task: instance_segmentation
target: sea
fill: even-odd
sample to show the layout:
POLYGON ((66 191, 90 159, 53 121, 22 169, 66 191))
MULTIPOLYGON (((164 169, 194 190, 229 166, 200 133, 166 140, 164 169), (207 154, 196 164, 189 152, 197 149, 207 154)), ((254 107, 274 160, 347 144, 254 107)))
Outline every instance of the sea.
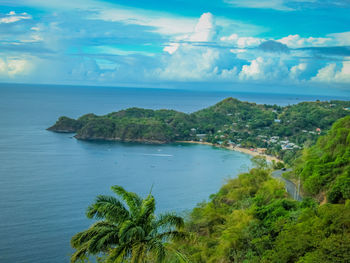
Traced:
POLYGON ((0 84, 0 263, 57 263, 68 262, 73 251, 70 246, 70 238, 76 233, 89 227, 94 221, 85 217, 86 208, 98 194, 113 195, 109 187, 119 184, 129 191, 135 192, 144 197, 150 193, 155 196, 158 214, 164 212, 176 212, 185 216, 199 203, 208 200, 210 195, 218 191, 228 179, 248 170, 251 166, 250 155, 204 145, 175 144, 153 145, 130 143, 77 141, 72 134, 60 134, 47 131, 46 128, 54 124, 58 117, 63 115, 75 118, 87 113, 104 114, 130 107, 138 107, 154 109, 173 109, 189 113, 212 105, 227 97, 233 97, 246 101, 269 104, 288 105, 304 101, 339 99, 350 99, 345 97, 310 95, 255 93, 133 88, 36 85, 13 84, 0 84))

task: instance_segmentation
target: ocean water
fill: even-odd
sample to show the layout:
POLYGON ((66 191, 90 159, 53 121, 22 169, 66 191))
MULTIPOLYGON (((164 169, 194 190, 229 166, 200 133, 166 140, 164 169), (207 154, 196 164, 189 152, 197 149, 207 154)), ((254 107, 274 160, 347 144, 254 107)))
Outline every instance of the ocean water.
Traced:
POLYGON ((216 192, 226 180, 248 169, 250 165, 250 156, 240 153, 202 145, 172 144, 168 145, 151 145, 124 143, 78 141, 69 134, 57 134, 45 130, 62 115, 77 117, 89 112, 103 114, 133 106, 156 109, 169 108, 187 112, 192 112, 211 105, 229 96, 253 102, 286 105, 306 100, 329 99, 329 97, 269 94, 183 91, 151 89, 138 89, 29 85, 18 85, 0 84, 0 262, 12 263, 51 262, 55 263, 69 262, 69 257, 72 252, 69 242, 72 235, 88 227, 93 222, 85 218, 85 210, 98 194, 111 194, 109 187, 116 184, 145 196, 151 191, 157 199, 157 212, 172 211, 183 212, 192 208, 199 202, 207 200, 209 195, 216 192))

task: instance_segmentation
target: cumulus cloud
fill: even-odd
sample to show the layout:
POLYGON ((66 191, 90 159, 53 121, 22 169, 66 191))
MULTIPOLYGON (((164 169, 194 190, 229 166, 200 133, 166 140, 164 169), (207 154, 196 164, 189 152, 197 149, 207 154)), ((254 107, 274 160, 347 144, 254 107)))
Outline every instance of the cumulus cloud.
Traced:
MULTIPOLYGON (((216 26, 215 24, 215 20, 212 14, 208 12, 209 13, 203 13, 196 24, 192 32, 188 34, 179 36, 176 39, 180 42, 184 43, 184 42, 188 44, 190 42, 209 42, 214 40, 216 36, 217 32, 216 26)), ((168 54, 172 54, 181 46, 180 43, 174 42, 175 43, 171 43, 162 50, 170 53, 168 54)))
POLYGON ((290 74, 289 75, 292 80, 299 80, 299 77, 304 73, 307 68, 307 64, 305 63, 301 63, 297 65, 291 67, 290 72, 290 74))
POLYGON ((251 61, 250 65, 244 65, 239 75, 239 80, 254 80, 252 81, 261 80, 271 80, 269 81, 280 80, 284 78, 282 77, 288 76, 288 68, 284 63, 282 59, 276 58, 270 58, 258 57, 251 61))
POLYGON ((286 37, 282 38, 278 40, 277 41, 286 45, 291 48, 310 47, 310 46, 319 47, 334 44, 334 39, 330 38, 316 38, 314 37, 304 38, 297 34, 293 35, 290 35, 286 37))
POLYGON ((206 13, 202 14, 198 22, 195 27, 193 34, 191 35, 189 39, 190 41, 199 42, 208 42, 213 40, 216 34, 216 31, 214 18, 212 14, 208 12, 209 13, 206 13))
MULTIPOLYGON (((309 81, 313 77, 312 81, 348 83, 349 67, 348 63, 336 64, 331 63, 323 68, 313 60, 309 61, 305 56, 316 56, 315 48, 322 50, 330 45, 347 45, 350 32, 331 34, 321 38, 304 38, 299 35, 292 35, 279 39, 259 37, 249 31, 243 33, 245 26, 240 27, 233 21, 215 17, 210 13, 204 13, 198 18, 183 18, 162 13, 122 8, 113 6, 113 8, 97 8, 92 12, 73 13, 65 12, 40 17, 41 21, 32 18, 28 14, 11 12, 3 17, 13 17, 10 23, 0 22, 0 40, 2 47, 0 54, 0 79, 20 81, 24 80, 52 82, 106 83, 113 84, 127 82, 143 83, 160 81, 187 82, 194 81, 198 82, 213 81, 249 83, 254 82, 262 83, 281 82, 296 83, 301 80, 309 81)), ((92 0, 87 0, 90 5, 92 0)))
POLYGON ((235 33, 229 36, 224 36, 220 38, 221 41, 234 45, 240 48, 253 47, 260 45, 261 43, 265 41, 265 39, 253 37, 241 37, 237 34, 235 33))
POLYGON ((12 78, 16 77, 20 75, 28 75, 31 71, 33 67, 33 66, 28 59, 22 58, 13 58, 9 57, 11 58, 0 58, 0 76, 3 77, 8 77, 12 78))
POLYGON ((202 81, 225 80, 233 80, 237 74, 237 65, 242 62, 238 61, 235 55, 227 50, 223 50, 209 47, 193 46, 189 44, 182 44, 176 52, 170 55, 163 56, 161 66, 153 72, 152 78, 157 75, 161 80, 184 81, 202 81))
POLYGON ((311 79, 311 81, 317 82, 336 83, 345 83, 349 84, 350 82, 350 61, 343 61, 339 68, 336 63, 330 63, 328 64, 324 67, 320 69, 319 70, 316 76, 311 79))
POLYGON ((347 46, 349 46, 350 44, 350 30, 349 32, 335 33, 327 35, 332 38, 334 38, 338 45, 347 46))
POLYGON ((3 15, 0 19, 0 24, 2 23, 6 24, 13 23, 17 22, 21 20, 32 19, 31 15, 28 14, 24 12, 24 13, 17 14, 15 11, 10 11, 9 13, 4 16, 3 15))

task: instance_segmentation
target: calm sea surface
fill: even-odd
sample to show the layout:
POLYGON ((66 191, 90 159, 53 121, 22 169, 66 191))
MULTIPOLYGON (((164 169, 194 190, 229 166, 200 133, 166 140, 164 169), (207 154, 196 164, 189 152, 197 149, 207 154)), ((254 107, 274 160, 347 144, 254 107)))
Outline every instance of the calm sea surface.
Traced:
POLYGON ((85 218, 84 211, 97 194, 110 194, 110 186, 117 184, 145 196, 151 189, 157 200, 157 212, 174 211, 181 212, 193 208, 197 203, 207 199, 209 195, 217 191, 227 178, 236 176, 239 172, 246 171, 250 164, 250 157, 241 153, 200 145, 150 145, 119 143, 103 143, 76 141, 71 134, 56 134, 45 130, 61 115, 76 117, 89 113, 104 114, 133 106, 156 109, 164 108, 192 112, 213 104, 228 96, 254 102, 285 105, 307 100, 330 99, 330 97, 243 93, 222 93, 144 89, 136 89, 56 86, 10 85, 0 84, 0 262, 8 263, 69 262, 69 256, 72 251, 69 244, 71 236, 89 226, 92 222, 85 218))

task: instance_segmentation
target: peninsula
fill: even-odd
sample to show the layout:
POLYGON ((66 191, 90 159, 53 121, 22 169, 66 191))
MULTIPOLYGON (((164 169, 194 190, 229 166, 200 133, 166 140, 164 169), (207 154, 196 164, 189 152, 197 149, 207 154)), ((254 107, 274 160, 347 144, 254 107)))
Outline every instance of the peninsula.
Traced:
POLYGON ((76 133, 75 138, 81 140, 100 140, 151 143, 170 143, 179 141, 208 143, 234 149, 244 149, 255 154, 272 155, 288 163, 292 160, 301 149, 314 144, 320 135, 324 135, 331 127, 334 122, 340 118, 350 115, 350 101, 306 102, 288 106, 269 105, 243 102, 233 98, 228 98, 212 106, 189 114, 172 110, 156 110, 137 108, 131 108, 101 116, 91 113, 84 115, 77 119, 73 119, 65 116, 60 117, 54 125, 48 128, 49 131, 76 133))

